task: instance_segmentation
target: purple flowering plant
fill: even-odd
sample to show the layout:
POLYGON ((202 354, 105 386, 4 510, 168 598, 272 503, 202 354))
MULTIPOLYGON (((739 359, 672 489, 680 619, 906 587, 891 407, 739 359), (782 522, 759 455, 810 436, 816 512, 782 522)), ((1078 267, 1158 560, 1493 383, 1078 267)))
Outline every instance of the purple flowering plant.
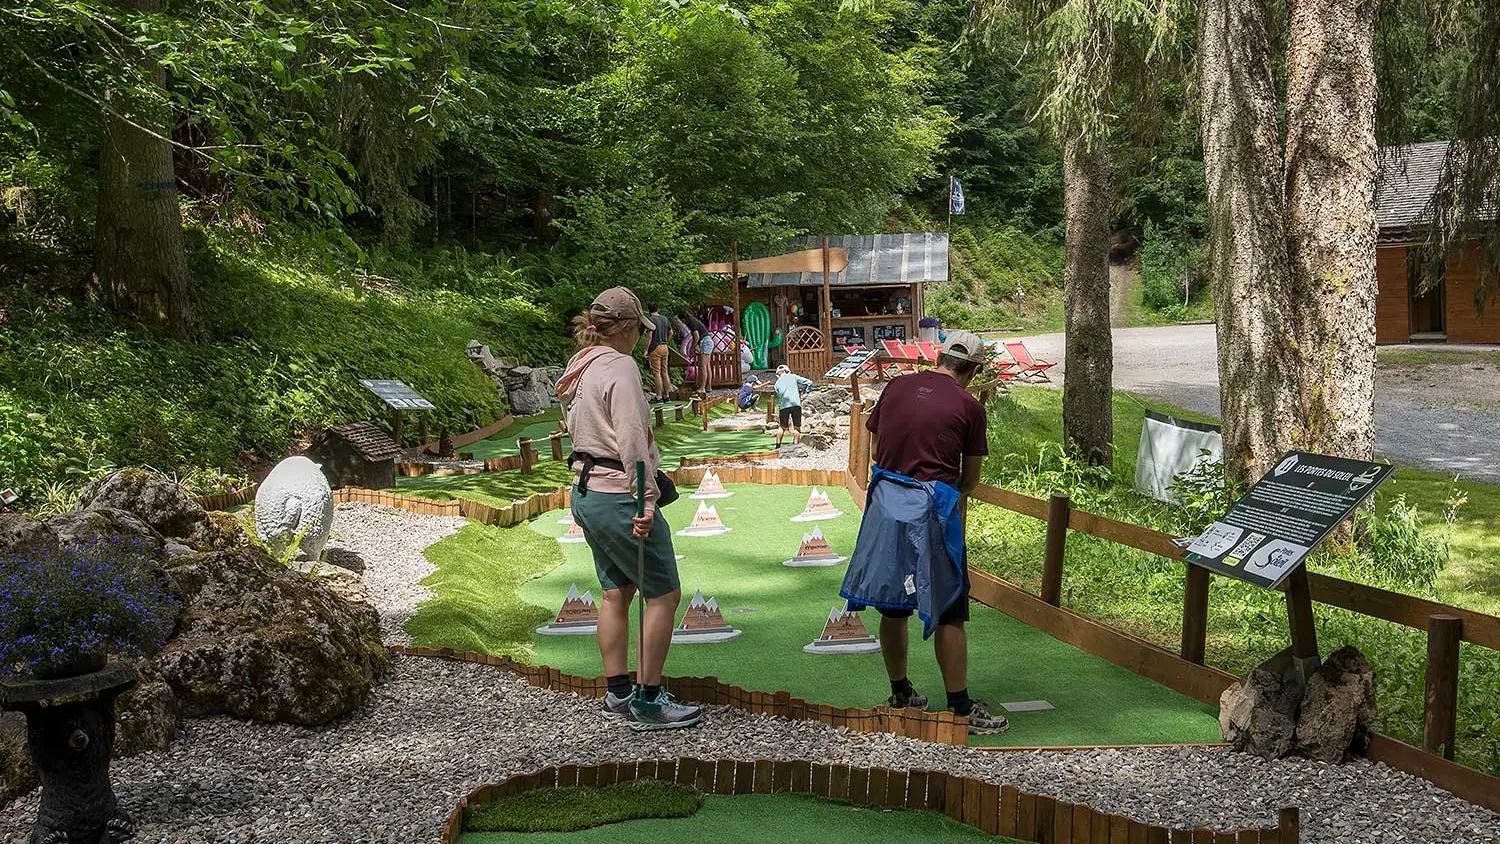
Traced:
POLYGON ((155 652, 164 644, 175 623, 177 601, 151 571, 149 545, 136 537, 112 537, 52 550, 0 555, 0 679, 54 674, 91 657, 116 656, 135 659, 155 652))

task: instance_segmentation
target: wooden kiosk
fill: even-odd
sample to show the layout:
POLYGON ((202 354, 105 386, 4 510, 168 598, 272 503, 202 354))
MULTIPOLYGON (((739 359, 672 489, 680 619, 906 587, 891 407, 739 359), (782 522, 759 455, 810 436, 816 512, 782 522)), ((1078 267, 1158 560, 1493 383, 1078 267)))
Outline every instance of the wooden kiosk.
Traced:
MULTIPOLYGON (((703 272, 728 273, 734 282, 732 307, 738 321, 743 318, 743 307, 759 301, 770 311, 772 332, 784 336, 780 348, 772 350, 772 363, 786 362, 797 373, 816 378, 846 356, 849 349, 873 348, 886 339, 908 341, 918 339, 919 321, 925 314, 925 284, 948 279, 949 242, 947 232, 864 235, 810 236, 789 242, 781 255, 740 260, 737 255, 728 263, 701 265, 703 272)), ((736 355, 733 380, 724 387, 739 383, 736 355)), ((714 367, 714 384, 719 387, 720 367, 714 367)))

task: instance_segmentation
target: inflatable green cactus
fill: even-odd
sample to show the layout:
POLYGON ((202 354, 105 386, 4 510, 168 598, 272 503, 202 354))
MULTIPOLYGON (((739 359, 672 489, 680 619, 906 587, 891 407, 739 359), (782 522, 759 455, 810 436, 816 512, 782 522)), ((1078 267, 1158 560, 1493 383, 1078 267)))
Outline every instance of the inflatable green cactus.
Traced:
POLYGON ((744 308, 742 324, 744 338, 749 343, 752 353, 752 364, 755 369, 765 369, 768 365, 767 360, 770 337, 770 316, 768 308, 762 303, 754 302, 744 308))

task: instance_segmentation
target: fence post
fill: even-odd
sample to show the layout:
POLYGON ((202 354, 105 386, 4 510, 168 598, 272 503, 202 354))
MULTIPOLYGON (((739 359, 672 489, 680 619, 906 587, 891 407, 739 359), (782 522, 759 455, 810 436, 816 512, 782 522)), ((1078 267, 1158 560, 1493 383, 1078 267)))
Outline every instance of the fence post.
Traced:
POLYGON ((655 427, 662 427, 665 423, 664 412, 664 408, 660 407, 657 407, 654 412, 655 420, 655 427))
POLYGON ((850 408, 849 435, 849 452, 847 464, 847 470, 851 476, 858 478, 861 431, 863 424, 863 403, 855 399, 850 408))
MULTIPOLYGON (((552 457, 554 461, 562 461, 563 459, 561 436, 552 436, 550 440, 552 457)), ((660 409, 657 413, 660 414, 660 409)))
POLYGON ((701 405, 702 413, 702 431, 708 431, 709 425, 709 411, 711 406, 708 399, 706 397, 701 405))
POLYGON ((531 474, 535 461, 535 452, 530 441, 524 438, 518 438, 518 445, 520 453, 521 463, 520 470, 522 474, 531 474))
POLYGON ((1187 562, 1180 654, 1184 660, 1201 665, 1205 664, 1206 640, 1211 571, 1187 562))
POLYGON ((861 394, 859 386, 859 375, 857 371, 850 375, 850 381, 852 397, 852 401, 857 403, 861 401, 861 394))
POLYGON ((1456 712, 1462 619, 1451 615, 1434 614, 1428 616, 1428 652, 1424 702, 1424 747, 1429 753, 1440 754, 1448 760, 1454 759, 1454 742, 1456 734, 1456 712))
POLYGON ((1300 840, 1300 810, 1296 807, 1283 807, 1278 814, 1279 844, 1298 844, 1300 840))
POLYGON ((1040 593, 1041 599, 1054 606, 1060 606, 1063 567, 1070 509, 1069 496, 1055 493, 1050 498, 1047 524, 1044 563, 1040 593))

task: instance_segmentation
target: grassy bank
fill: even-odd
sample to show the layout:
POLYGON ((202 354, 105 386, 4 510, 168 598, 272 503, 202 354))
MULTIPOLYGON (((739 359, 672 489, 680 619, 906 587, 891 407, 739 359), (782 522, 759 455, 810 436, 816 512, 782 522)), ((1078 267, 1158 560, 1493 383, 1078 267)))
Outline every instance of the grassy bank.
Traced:
MULTIPOLYGON (((1118 393, 1113 407, 1117 448, 1114 472, 1086 470, 1061 456, 1060 392, 1038 388, 1019 388, 997 402, 991 416, 992 456, 986 468, 987 481, 1038 496, 1065 491, 1080 508, 1180 535, 1190 534, 1192 519, 1183 511, 1134 494, 1131 487, 1145 406, 1191 416, 1159 403, 1118 393)), ((1063 605, 1102 619, 1173 650, 1179 643, 1183 589, 1182 564, 1075 533, 1068 538, 1063 605)), ((1500 489, 1486 484, 1459 484, 1469 495, 1449 533, 1450 563, 1430 587, 1409 576, 1414 564, 1394 553, 1378 559, 1367 553, 1319 553, 1311 559, 1312 569, 1394 590, 1477 609, 1495 607, 1497 562, 1493 536, 1500 489)), ((1320 643, 1325 653, 1346 643, 1359 647, 1375 664, 1382 732, 1420 745, 1426 644, 1424 633, 1328 607, 1317 607, 1320 643)), ((1286 646, 1289 641, 1282 595, 1225 578, 1215 578, 1210 603, 1208 651, 1210 663, 1239 674, 1286 646)), ((1500 770, 1500 653, 1465 645, 1461 668, 1459 761, 1490 770, 1500 770)), ((1042 522, 981 505, 971 512, 970 556, 977 565, 1033 590, 1039 586, 1044 535, 1042 522)), ((1379 493, 1377 512, 1390 519, 1402 515, 1402 496, 1420 512, 1426 539, 1441 538, 1436 523, 1454 488, 1447 478, 1401 467, 1379 493)))
POLYGON ((0 304, 0 460, 0 487, 15 486, 28 509, 65 505, 69 494, 86 480, 113 465, 155 466, 204 493, 236 482, 231 476, 258 462, 279 459, 320 428, 344 421, 385 418, 388 409, 358 383, 361 378, 402 379, 438 406, 427 418, 431 429, 467 430, 492 421, 505 411, 496 387, 466 357, 465 344, 472 339, 494 343, 498 353, 542 315, 518 297, 460 295, 440 288, 400 287, 386 279, 380 289, 325 272, 321 263, 301 263, 270 246, 210 240, 194 251, 191 263, 201 298, 202 335, 192 341, 175 340, 128 327, 105 310, 53 292, 41 278, 6 286, 0 304))

